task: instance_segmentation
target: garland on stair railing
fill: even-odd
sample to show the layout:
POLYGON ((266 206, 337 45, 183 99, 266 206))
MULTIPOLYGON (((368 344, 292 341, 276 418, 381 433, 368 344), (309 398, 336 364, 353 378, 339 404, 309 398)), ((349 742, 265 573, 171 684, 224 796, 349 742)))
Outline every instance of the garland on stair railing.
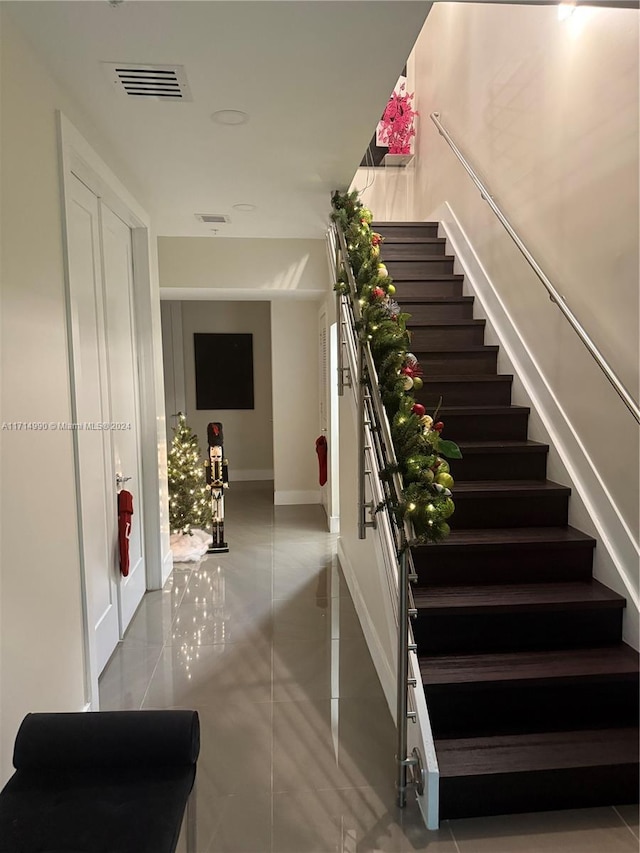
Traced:
MULTIPOLYGON (((404 487, 401 497, 391 505, 399 520, 409 519, 413 524, 417 543, 443 540, 450 530, 447 520, 453 513, 455 506, 451 496, 454 483, 446 458, 462 458, 457 444, 440 437, 445 424, 437 419, 439 405, 431 417, 411 393, 422 388, 422 371, 417 359, 409 350, 411 333, 406 327, 410 314, 402 312, 398 303, 394 301, 395 288, 385 265, 380 262, 380 247, 384 238, 371 229, 372 213, 360 201, 358 191, 348 193, 334 193, 332 219, 342 228, 355 281, 362 319, 358 326, 358 334, 369 343, 376 368, 382 400, 389 419, 397 464, 396 468, 381 473, 388 478, 396 469, 402 476, 404 487)), ((335 285, 336 292, 349 296, 350 291, 344 271, 335 285)))

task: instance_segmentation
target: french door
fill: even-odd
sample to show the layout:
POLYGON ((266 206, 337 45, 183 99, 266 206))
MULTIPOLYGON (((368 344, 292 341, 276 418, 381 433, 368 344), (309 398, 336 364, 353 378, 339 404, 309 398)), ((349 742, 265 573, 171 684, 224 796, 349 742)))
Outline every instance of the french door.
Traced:
POLYGON ((71 176, 67 196, 68 299, 72 356, 73 434, 75 443, 78 511, 91 671, 98 677, 130 622, 146 588, 142 519, 142 478, 140 444, 139 398, 133 282, 131 229, 76 177, 71 176), (134 495, 134 511, 129 542, 130 568, 128 577, 121 576, 117 543, 117 491, 124 486, 134 495))

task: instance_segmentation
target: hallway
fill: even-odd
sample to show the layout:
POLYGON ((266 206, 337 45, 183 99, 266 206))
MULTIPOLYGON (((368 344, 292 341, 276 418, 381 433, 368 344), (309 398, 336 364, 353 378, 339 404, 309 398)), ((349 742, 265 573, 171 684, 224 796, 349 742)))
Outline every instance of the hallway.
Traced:
POLYGON ((427 833, 413 803, 404 810, 395 808, 393 725, 344 579, 334 557, 336 537, 327 534, 321 506, 272 507, 272 483, 233 483, 227 495, 227 537, 231 553, 207 558, 199 564, 178 564, 163 591, 148 593, 102 676, 100 683, 101 710, 181 707, 199 710, 203 740, 198 767, 198 853, 519 853, 633 853, 638 847, 638 818, 632 806, 444 822, 439 832, 427 833))

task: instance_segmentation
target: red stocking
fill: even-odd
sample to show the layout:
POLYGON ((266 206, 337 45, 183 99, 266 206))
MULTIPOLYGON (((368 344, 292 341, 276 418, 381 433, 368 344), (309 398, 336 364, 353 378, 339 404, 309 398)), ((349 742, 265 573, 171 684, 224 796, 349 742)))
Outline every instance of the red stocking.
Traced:
POLYGON ((327 441, 325 436, 320 436, 316 441, 316 452, 318 456, 319 470, 319 484, 322 486, 326 484, 327 480, 327 454, 328 450, 327 445, 327 441))
POLYGON ((129 492, 123 489, 118 495, 118 533, 120 564, 121 574, 127 578, 129 571, 129 541, 131 530, 131 519, 133 512, 133 495, 129 492))

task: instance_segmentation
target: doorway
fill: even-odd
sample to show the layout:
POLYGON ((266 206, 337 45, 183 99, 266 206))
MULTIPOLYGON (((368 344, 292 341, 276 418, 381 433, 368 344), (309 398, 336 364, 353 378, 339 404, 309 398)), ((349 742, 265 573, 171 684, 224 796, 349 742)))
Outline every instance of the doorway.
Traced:
POLYGON ((64 210, 69 357, 73 423, 62 427, 71 430, 74 448, 85 640, 85 685, 87 708, 98 709, 98 677, 121 639, 147 588, 162 586, 164 571, 159 480, 152 321, 153 299, 150 278, 148 224, 134 200, 63 115, 59 119, 64 210), (133 514, 128 538, 129 570, 126 577, 121 573, 117 518, 118 492, 125 488, 133 494, 133 514), (153 436, 153 445, 142 440, 147 435, 153 436), (157 571, 148 571, 150 559, 157 571))

